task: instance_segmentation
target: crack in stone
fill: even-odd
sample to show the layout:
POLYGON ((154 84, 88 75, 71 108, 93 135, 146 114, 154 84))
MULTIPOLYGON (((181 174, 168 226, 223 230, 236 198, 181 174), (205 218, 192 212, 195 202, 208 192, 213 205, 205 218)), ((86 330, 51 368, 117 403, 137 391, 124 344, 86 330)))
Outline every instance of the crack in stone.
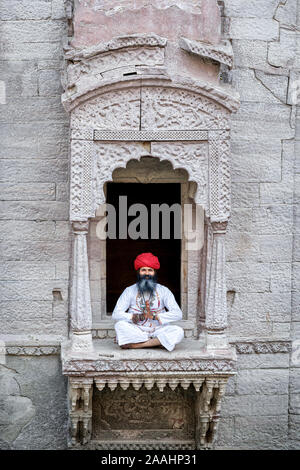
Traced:
MULTIPOLYGON (((288 104, 280 98, 281 97, 276 96, 274 92, 257 76, 256 71, 257 73, 256 69, 253 69, 255 78, 271 93, 274 97, 275 98, 283 104, 288 104)), ((271 76, 275 76, 277 75, 273 75, 271 76)), ((260 70, 259 72, 261 72, 260 70)))

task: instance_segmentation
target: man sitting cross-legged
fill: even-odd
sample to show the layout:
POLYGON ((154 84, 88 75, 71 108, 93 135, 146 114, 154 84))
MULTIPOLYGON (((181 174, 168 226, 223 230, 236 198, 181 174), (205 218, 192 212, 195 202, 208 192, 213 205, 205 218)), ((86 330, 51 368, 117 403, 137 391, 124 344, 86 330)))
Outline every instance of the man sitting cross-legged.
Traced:
POLYGON ((118 300, 112 315, 112 318, 116 321, 115 328, 117 340, 120 347, 126 349, 133 348, 131 349, 158 346, 165 347, 169 352, 184 338, 184 332, 182 328, 176 325, 171 325, 170 323, 182 319, 182 312, 175 299, 171 291, 166 287, 158 283, 156 271, 161 267, 158 258, 151 253, 142 253, 134 260, 134 266, 137 273, 137 283, 126 288, 118 300))

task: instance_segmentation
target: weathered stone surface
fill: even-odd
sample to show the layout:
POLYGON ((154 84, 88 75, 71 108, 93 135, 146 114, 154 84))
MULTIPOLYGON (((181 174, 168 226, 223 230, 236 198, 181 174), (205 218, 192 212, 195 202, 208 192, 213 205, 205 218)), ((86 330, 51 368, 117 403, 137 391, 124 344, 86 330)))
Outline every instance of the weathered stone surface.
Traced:
POLYGON ((17 280, 21 279, 23 280, 46 279, 55 279, 55 265, 48 263, 30 263, 19 261, 16 262, 12 261, 7 261, 9 262, 2 263, 0 267, 0 280, 17 280))
POLYGON ((64 241, 24 241, 22 245, 17 241, 15 240, 12 242, 3 242, 1 248, 1 255, 3 260, 10 261, 44 261, 48 262, 55 261, 69 260, 70 256, 69 251, 69 244, 64 241))
POLYGON ((281 26, 292 26, 296 25, 297 19, 297 0, 288 0, 285 2, 280 2, 276 11, 275 18, 275 19, 279 21, 281 26))
POLYGON ((44 202, 46 201, 15 201, 0 201, 0 219, 4 220, 8 219, 13 220, 58 220, 68 220, 69 208, 66 202, 52 201, 44 202))
POLYGON ((286 415, 286 412, 288 404, 288 395, 277 395, 273 396, 265 395, 242 395, 240 396, 226 396, 223 398, 222 411, 222 416, 226 417, 235 416, 236 418, 240 416, 249 418, 252 416, 275 416, 286 415))
POLYGON ((0 7, 0 19, 5 21, 22 20, 38 20, 47 19, 51 17, 51 1, 47 0, 2 0, 0 7))
POLYGON ((15 201, 20 200, 55 200, 55 183, 37 183, 33 185, 32 183, 0 183, 0 190, 3 200, 11 200, 15 201))
POLYGON ((238 395, 281 395, 288 394, 289 378, 289 370, 274 369, 272 370, 240 370, 237 379, 237 386, 236 390, 238 395))
POLYGON ((204 0, 196 3, 190 0, 184 2, 176 0, 165 0, 162 5, 161 0, 154 0, 150 3, 144 0, 137 0, 134 4, 129 0, 123 0, 121 8, 117 0, 109 2, 94 2, 89 0, 83 4, 79 1, 75 1, 74 12, 74 33, 72 45, 76 47, 89 45, 107 41, 113 37, 135 33, 155 33, 173 40, 181 36, 193 39, 198 39, 215 44, 219 42, 220 32, 220 14, 216 3, 209 0, 204 0))
POLYGON ((274 41, 278 40, 279 34, 279 24, 272 19, 258 18, 232 18, 230 23, 229 36, 230 38, 235 39, 274 41))
POLYGON ((262 72, 246 69, 237 69, 232 72, 232 85, 239 91, 242 101, 273 103, 285 102, 285 99, 287 90, 288 78, 283 76, 267 76, 262 72))
POLYGON ((280 28, 280 41, 271 43, 268 50, 268 60, 271 65, 278 67, 292 67, 295 59, 295 51, 296 39, 295 32, 280 28))
MULTIPOLYGON (((16 377, 20 388, 23 401, 29 402, 34 404, 34 415, 30 415, 31 420, 26 421, 27 427, 14 434, 11 444, 13 449, 62 449, 66 448, 67 430, 68 425, 67 416, 67 402, 66 381, 61 375, 61 367, 60 362, 57 356, 39 357, 35 358, 31 357, 19 358, 15 356, 9 356, 7 360, 7 365, 11 368, 15 369, 18 373, 16 377), (60 432, 56 432, 59 428, 60 432)), ((13 427, 17 424, 14 420, 13 427)))
POLYGON ((259 183, 241 183, 234 182, 232 184, 231 201, 233 210, 237 207, 250 207, 259 205, 259 183))
POLYGON ((282 369, 280 370, 287 369, 288 371, 289 365, 289 354, 285 353, 278 353, 274 354, 270 353, 271 354, 238 354, 238 361, 237 366, 238 370, 243 371, 246 369, 254 369, 255 371, 259 369, 282 369))
POLYGON ((290 115, 291 111, 290 107, 282 104, 248 103, 242 102, 240 108, 232 117, 231 135, 234 142, 235 141, 251 137, 253 143, 261 140, 265 141, 268 140, 272 142, 273 139, 286 139, 293 138, 295 133, 290 123, 290 115))
POLYGON ((237 417, 235 421, 235 432, 233 442, 230 444, 240 449, 263 449, 267 450, 274 449, 287 449, 288 443, 287 439, 288 427, 288 417, 283 413, 281 416, 271 416, 241 417, 237 417), (251 429, 251 434, 247 433, 249 429, 251 429))
POLYGON ((25 122, 17 124, 2 124, 0 128, 1 145, 0 152, 1 159, 23 159, 28 158, 32 159, 55 158, 66 154, 68 145, 68 129, 64 123, 51 123, 50 127, 48 122, 32 123, 25 122))
POLYGON ((26 97, 37 96, 38 94, 37 71, 35 63, 30 61, 0 61, 0 67, 1 79, 6 81, 6 95, 7 99, 13 99, 17 97, 26 97))
POLYGON ((60 280, 59 282, 55 280, 53 281, 43 281, 38 282, 26 281, 19 281, 9 282, 1 281, 0 286, 1 298, 4 300, 28 300, 26 301, 35 300, 53 300, 53 290, 58 288, 61 290, 63 299, 67 299, 68 283, 64 281, 60 280))
POLYGON ((300 415, 300 393, 291 393, 290 396, 289 412, 292 414, 296 414, 300 415))
POLYGON ((268 318, 272 321, 289 321, 291 313, 291 294, 288 292, 279 293, 275 292, 267 292, 261 293, 255 292, 251 293, 247 292, 238 292, 234 297, 233 303, 229 306, 230 310, 230 316, 234 322, 239 322, 243 319, 246 319, 251 313, 251 317, 265 322, 268 318))
POLYGON ((40 42, 21 42, 15 43, 14 41, 6 42, 1 42, 0 47, 1 55, 3 60, 17 60, 21 57, 25 60, 33 60, 42 58, 44 59, 63 58, 63 51, 61 41, 52 42, 49 40, 46 42, 42 42, 40 38, 40 42))
POLYGON ((265 292, 270 290, 270 278, 271 274, 269 264, 248 262, 241 263, 231 262, 226 264, 226 282, 227 290, 238 292, 265 292))
POLYGON ((13 122, 11 123, 36 122, 36 121, 43 122, 48 122, 52 120, 56 122, 63 122, 66 120, 66 116, 62 106, 60 97, 54 96, 56 97, 40 97, 16 98, 13 103, 10 100, 6 105, 0 115, 0 122, 4 123, 13 122))
POLYGON ((255 69, 257 71, 261 71, 272 74, 279 75, 283 75, 288 76, 288 69, 275 67, 269 64, 267 60, 268 50, 268 41, 256 40, 247 40, 233 39, 232 44, 234 55, 234 61, 235 67, 247 67, 255 69))
MULTIPOLYGON (((237 138, 233 137, 231 145, 232 152, 231 156, 232 160, 232 180, 234 183, 239 182, 251 182, 270 181, 277 182, 281 180, 281 144, 279 140, 275 139, 260 138, 258 134, 255 139, 250 136, 250 134, 248 139, 244 134, 236 135, 237 138), (245 154, 247 154, 247 159, 245 159, 245 154)), ((247 121, 248 125, 252 121, 247 121)), ((236 120, 234 124, 238 124, 236 120)))
POLYGON ((63 91, 61 83, 61 71, 57 70, 53 70, 49 69, 51 70, 46 70, 40 71, 38 75, 38 79, 39 95, 42 96, 53 96, 60 95, 63 91))
POLYGON ((224 0, 225 8, 225 15, 230 17, 249 18, 273 18, 275 12, 278 5, 278 0, 264 0, 263 2, 259 0, 250 0, 246 2, 242 2, 239 0, 224 0))
POLYGON ((36 20, 33 21, 29 20, 24 21, 20 20, 16 21, 3 22, 1 30, 1 40, 6 43, 24 43, 29 42, 33 43, 48 42, 55 42, 61 40, 66 30, 66 21, 36 20))

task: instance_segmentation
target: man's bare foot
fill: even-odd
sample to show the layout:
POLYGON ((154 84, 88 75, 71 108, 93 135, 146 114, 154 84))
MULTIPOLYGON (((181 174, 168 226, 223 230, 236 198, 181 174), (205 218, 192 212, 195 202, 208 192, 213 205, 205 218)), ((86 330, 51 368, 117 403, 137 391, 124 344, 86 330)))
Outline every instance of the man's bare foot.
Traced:
POLYGON ((159 347, 163 347, 160 342, 158 338, 156 337, 157 338, 152 338, 146 341, 147 342, 137 343, 133 343, 122 345, 121 346, 122 349, 137 349, 149 347, 153 347, 157 346, 159 347))

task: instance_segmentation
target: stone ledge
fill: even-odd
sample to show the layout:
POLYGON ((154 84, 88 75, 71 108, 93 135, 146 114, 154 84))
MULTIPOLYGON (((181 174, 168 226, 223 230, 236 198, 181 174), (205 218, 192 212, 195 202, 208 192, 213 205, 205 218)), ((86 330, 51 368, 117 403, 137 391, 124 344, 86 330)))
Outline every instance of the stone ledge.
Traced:
POLYGON ((198 375, 233 375, 237 355, 233 349, 208 351, 204 349, 200 341, 185 339, 171 352, 158 348, 131 350, 123 350, 111 340, 93 340, 93 345, 95 349, 91 352, 71 352, 71 341, 62 342, 61 350, 62 366, 64 375, 80 377, 111 377, 123 379, 130 376, 135 377, 140 376, 143 380, 154 375, 158 378, 162 375, 170 377, 176 375, 176 377, 189 376, 192 381, 198 375))

